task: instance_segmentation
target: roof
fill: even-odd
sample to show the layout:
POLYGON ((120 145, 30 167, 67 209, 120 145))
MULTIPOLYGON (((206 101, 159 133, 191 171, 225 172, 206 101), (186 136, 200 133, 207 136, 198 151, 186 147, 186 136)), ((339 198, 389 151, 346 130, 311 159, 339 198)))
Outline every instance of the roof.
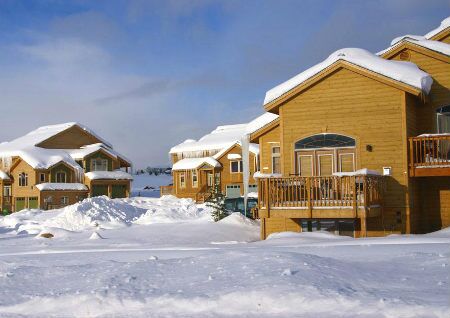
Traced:
POLYGON ((238 124, 236 125, 231 125, 219 126, 214 130, 210 133, 202 137, 197 141, 189 139, 178 145, 171 148, 169 153, 171 154, 185 152, 192 152, 214 150, 221 150, 229 147, 241 139, 244 134, 246 130, 247 124, 238 124))
POLYGON ((450 27, 450 16, 441 21, 441 22, 440 26, 432 30, 425 35, 425 38, 429 39, 440 33, 450 27))
POLYGON ((433 81, 430 75, 420 70, 415 64, 408 62, 386 60, 366 50, 357 48, 345 48, 337 51, 331 54, 327 59, 297 75, 285 82, 267 91, 263 105, 267 105, 306 81, 329 67, 339 61, 345 61, 352 64, 402 83, 409 85, 427 94, 429 93, 433 81))
POLYGON ((221 164, 215 159, 211 157, 205 157, 201 158, 186 158, 176 162, 173 166, 172 169, 173 171, 182 170, 191 170, 196 169, 204 165, 205 164, 207 164, 215 168, 217 168, 221 167, 221 164))
POLYGON ((422 47, 444 55, 450 56, 450 44, 438 41, 429 40, 422 36, 412 35, 405 35, 396 38, 391 42, 391 46, 384 50, 377 53, 377 55, 383 55, 388 52, 396 49, 402 45, 408 43, 422 47))
POLYGON ((276 120, 280 117, 278 115, 271 113, 267 112, 251 121, 247 126, 246 131, 247 134, 251 134, 255 132, 276 120))
POLYGON ((123 171, 117 170, 115 171, 94 171, 86 173, 85 175, 88 179, 93 180, 100 180, 98 179, 105 180, 133 180, 133 177, 128 173, 123 171))
MULTIPOLYGON (((238 141, 234 143, 229 145, 229 147, 225 148, 224 148, 219 152, 212 157, 217 160, 218 160, 224 155, 230 151, 231 149, 237 145, 241 147, 242 147, 242 145, 241 141, 238 141)), ((249 143, 249 152, 251 152, 256 155, 260 154, 259 153, 259 145, 254 143, 249 143)))
POLYGON ((30 165, 33 169, 47 169, 62 161, 77 170, 83 169, 76 163, 75 159, 81 159, 81 156, 103 149, 113 155, 131 163, 128 159, 114 151, 110 143, 100 137, 87 127, 79 123, 72 122, 55 125, 43 126, 36 129, 21 137, 15 139, 9 142, 0 143, 0 157, 19 157, 30 165), (76 126, 93 136, 102 142, 96 144, 84 146, 79 149, 49 149, 36 146, 47 140, 74 126, 76 126))
POLYGON ((60 190, 65 191, 87 191, 88 189, 84 184, 78 183, 40 183, 42 184, 37 184, 36 187, 39 191, 56 191, 60 190))

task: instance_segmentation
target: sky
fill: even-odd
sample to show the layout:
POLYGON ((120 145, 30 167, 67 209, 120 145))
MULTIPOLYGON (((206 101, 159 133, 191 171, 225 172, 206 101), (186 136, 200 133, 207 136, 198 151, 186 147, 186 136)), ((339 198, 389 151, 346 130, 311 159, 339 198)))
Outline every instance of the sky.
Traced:
POLYGON ((263 102, 266 91, 328 57, 335 50, 346 47, 359 47, 375 52, 387 47, 393 38, 406 34, 424 34, 438 26, 450 13, 450 0, 359 0, 235 1, 188 0, 66 1, 0 0, 0 142, 14 139, 42 125, 76 121, 87 125, 113 144, 115 148, 133 161, 136 168, 169 165, 169 148, 187 139, 197 139, 219 125, 245 123, 263 113, 263 102))

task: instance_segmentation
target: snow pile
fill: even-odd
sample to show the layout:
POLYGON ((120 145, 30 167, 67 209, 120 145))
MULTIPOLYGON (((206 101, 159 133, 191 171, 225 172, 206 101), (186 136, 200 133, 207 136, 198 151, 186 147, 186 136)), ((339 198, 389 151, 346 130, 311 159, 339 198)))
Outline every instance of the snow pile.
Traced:
POLYGON ((36 188, 41 191, 52 191, 56 190, 79 191, 87 191, 88 189, 85 184, 77 183, 42 183, 36 185, 36 188))
POLYGON ((191 199, 180 199, 169 195, 157 199, 155 198, 137 198, 123 199, 129 204, 133 206, 137 206, 148 210, 139 219, 134 222, 137 224, 146 224, 182 222, 196 220, 202 220, 211 221, 211 214, 209 209, 204 205, 198 205, 191 199))
POLYGON ((245 226, 249 226, 251 227, 255 226, 259 226, 259 222, 246 217, 242 214, 238 212, 235 212, 226 217, 218 222, 220 224, 232 225, 245 226))
POLYGON ((363 49, 353 48, 345 48, 332 53, 327 59, 268 91, 264 101, 264 106, 275 100, 306 81, 332 65, 337 61, 342 60, 361 67, 403 83, 410 85, 419 89, 426 93, 430 91, 433 81, 430 75, 420 70, 415 64, 408 62, 392 61, 384 59, 370 52, 363 49))
POLYGON ((124 171, 118 170, 114 171, 94 171, 86 173, 85 175, 88 179, 93 180, 103 179, 106 180, 132 180, 133 178, 130 174, 124 171))

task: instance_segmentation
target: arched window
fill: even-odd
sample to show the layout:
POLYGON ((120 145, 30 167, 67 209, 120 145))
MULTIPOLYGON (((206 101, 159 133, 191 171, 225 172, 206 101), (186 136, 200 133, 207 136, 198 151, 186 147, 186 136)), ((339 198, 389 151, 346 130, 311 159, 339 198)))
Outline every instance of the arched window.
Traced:
POLYGON ((315 149, 322 148, 330 148, 351 147, 355 147, 356 143, 354 138, 341 135, 328 133, 319 134, 308 137, 301 140, 295 143, 295 150, 315 149))

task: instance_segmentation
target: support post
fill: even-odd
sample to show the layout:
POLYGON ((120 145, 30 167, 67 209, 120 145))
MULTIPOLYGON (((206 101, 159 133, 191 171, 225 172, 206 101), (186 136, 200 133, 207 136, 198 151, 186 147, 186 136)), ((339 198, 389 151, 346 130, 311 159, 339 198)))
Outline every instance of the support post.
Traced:
POLYGON ((311 178, 308 177, 306 180, 307 199, 307 201, 309 214, 309 218, 312 218, 312 210, 311 193, 311 178))
POLYGON ((268 178, 264 180, 265 186, 265 204, 267 212, 267 217, 270 217, 270 204, 271 206, 270 197, 270 190, 269 183, 270 179, 268 178))

